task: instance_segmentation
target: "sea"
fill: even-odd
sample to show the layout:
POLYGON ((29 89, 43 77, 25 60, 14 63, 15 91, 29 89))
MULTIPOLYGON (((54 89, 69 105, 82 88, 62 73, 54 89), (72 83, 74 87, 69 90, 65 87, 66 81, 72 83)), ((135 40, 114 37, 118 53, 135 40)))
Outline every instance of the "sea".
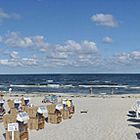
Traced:
POLYGON ((44 93, 62 93, 69 94, 67 93, 78 94, 91 94, 91 90, 93 95, 94 94, 102 94, 100 95, 109 94, 107 95, 114 94, 139 94, 140 92, 140 74, 20 74, 22 75, 19 74, 15 75, 0 75, 0 91, 5 92, 9 92, 10 87, 12 90, 12 92, 21 93, 37 93, 39 92, 43 94, 44 93))

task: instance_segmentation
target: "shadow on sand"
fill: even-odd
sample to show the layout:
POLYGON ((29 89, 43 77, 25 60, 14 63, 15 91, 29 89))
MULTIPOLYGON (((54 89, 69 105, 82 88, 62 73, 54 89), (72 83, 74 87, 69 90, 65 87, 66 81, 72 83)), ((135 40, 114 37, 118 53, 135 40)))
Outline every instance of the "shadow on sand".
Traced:
MULTIPOLYGON (((140 129, 140 119, 135 118, 136 116, 136 112, 132 111, 129 111, 127 115, 129 118, 127 120, 128 122, 132 122, 134 124, 128 124, 128 126, 130 126, 140 129)), ((140 140, 140 133, 136 133, 137 139, 140 140)))
POLYGON ((130 118, 126 120, 132 122, 136 123, 140 123, 140 119, 133 118, 130 118))
POLYGON ((137 139, 140 140, 140 133, 136 133, 137 139))
POLYGON ((132 111, 129 111, 127 115, 129 117, 136 117, 136 112, 132 111))
POLYGON ((6 133, 3 133, 3 136, 6 140, 6 133))
POLYGON ((136 128, 140 129, 140 124, 130 124, 127 126, 132 126, 136 128))

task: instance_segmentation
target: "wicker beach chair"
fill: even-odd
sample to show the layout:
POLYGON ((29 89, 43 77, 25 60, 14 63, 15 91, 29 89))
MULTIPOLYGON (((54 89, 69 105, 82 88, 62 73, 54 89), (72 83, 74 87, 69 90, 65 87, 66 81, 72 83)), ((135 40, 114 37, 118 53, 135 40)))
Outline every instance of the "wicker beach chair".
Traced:
POLYGON ((136 114, 136 118, 139 118, 140 110, 140 100, 136 100, 133 106, 132 107, 133 110, 136 114))
POLYGON ((5 114, 4 102, 6 102, 4 100, 0 100, 0 122, 3 118, 4 113, 5 114))

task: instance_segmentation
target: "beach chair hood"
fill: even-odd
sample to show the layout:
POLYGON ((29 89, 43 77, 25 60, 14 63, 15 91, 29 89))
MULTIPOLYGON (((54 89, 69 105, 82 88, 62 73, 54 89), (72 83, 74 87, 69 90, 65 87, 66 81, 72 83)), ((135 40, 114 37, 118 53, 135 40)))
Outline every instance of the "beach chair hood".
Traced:
POLYGON ((17 114, 17 121, 27 123, 29 119, 29 115, 25 112, 19 112, 21 113, 17 114))
POLYGON ((43 114, 43 115, 46 119, 48 116, 48 111, 46 107, 45 106, 42 106, 38 107, 38 108, 37 112, 41 114, 43 114))
POLYGON ((0 100, 0 104, 4 104, 5 102, 5 100, 0 100))
POLYGON ((136 100, 133 106, 133 110, 136 111, 137 111, 140 106, 140 100, 136 100))
POLYGON ((25 105, 29 106, 30 104, 30 100, 32 99, 28 97, 24 97, 24 99, 25 105))
POLYGON ((61 110, 63 109, 63 105, 61 104, 57 104, 56 107, 56 109, 60 111, 61 110))
POLYGON ((21 104, 21 100, 17 99, 16 100, 15 98, 14 103, 19 104, 21 104))
POLYGON ((66 105, 67 103, 67 99, 63 99, 62 101, 63 105, 66 105))
POLYGON ((24 97, 24 100, 29 100, 30 102, 31 98, 29 97, 24 97))

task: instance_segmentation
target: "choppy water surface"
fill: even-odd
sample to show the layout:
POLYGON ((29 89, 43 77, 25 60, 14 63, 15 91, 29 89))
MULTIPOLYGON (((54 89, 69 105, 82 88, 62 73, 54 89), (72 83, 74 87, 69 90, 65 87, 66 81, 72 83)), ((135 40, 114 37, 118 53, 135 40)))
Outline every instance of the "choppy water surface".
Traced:
POLYGON ((43 92, 41 93, 48 92, 52 92, 73 93, 80 93, 89 94, 89 90, 91 87, 95 95, 96 94, 117 94, 136 93, 134 94, 140 93, 140 74, 44 74, 36 75, 0 75, 0 90, 3 91, 7 91, 11 87, 13 91, 20 92, 32 93, 35 92, 43 92))

